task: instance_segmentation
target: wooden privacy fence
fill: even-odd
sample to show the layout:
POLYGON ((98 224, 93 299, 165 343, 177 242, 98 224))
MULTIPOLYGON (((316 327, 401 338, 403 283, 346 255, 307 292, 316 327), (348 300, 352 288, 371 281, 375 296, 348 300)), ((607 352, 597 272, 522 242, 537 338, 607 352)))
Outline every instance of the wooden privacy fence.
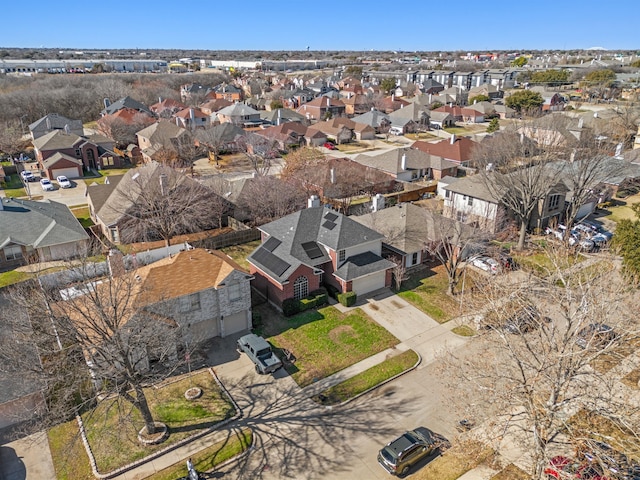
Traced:
POLYGON ((219 249, 230 246, 246 243, 261 239, 261 234, 259 230, 255 228, 249 228, 242 230, 228 232, 220 235, 191 242, 192 246, 196 248, 214 249, 219 249))

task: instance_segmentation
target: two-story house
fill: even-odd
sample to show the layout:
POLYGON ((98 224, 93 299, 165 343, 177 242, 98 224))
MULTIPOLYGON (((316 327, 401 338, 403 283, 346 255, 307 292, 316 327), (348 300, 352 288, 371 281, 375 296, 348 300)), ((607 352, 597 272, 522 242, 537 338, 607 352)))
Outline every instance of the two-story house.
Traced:
MULTIPOLYGON (((121 312, 118 324, 121 341, 128 343, 130 332, 135 332, 135 348, 129 348, 130 361, 141 371, 147 370, 159 360, 160 354, 154 341, 143 342, 144 335, 160 335, 167 330, 167 337, 175 340, 175 346, 162 344, 162 356, 177 356, 184 352, 185 345, 192 346, 216 337, 223 337, 251 329, 251 276, 222 252, 200 249, 193 249, 184 251, 130 271, 125 271, 121 258, 117 261, 118 254, 109 257, 111 277, 91 284, 92 300, 83 300, 87 287, 76 287, 63 293, 61 302, 52 306, 53 312, 66 313, 75 324, 89 335, 102 327, 102 322, 87 322, 86 318, 98 317, 104 305, 117 305, 121 312), (65 307, 64 302, 72 302, 76 305, 65 307)), ((92 351, 84 351, 89 366, 101 363, 101 357, 92 351)), ((102 332, 95 337, 101 339, 106 338, 102 332)))
POLYGON ((309 120, 314 120, 318 121, 333 117, 344 116, 346 107, 341 100, 329 98, 328 96, 321 96, 307 103, 305 103, 296 109, 297 112, 303 115, 309 120))
POLYGON ((270 302, 280 308, 283 301, 290 298, 301 299, 324 284, 332 285, 341 292, 353 291, 360 296, 391 285, 393 262, 382 258, 382 235, 337 212, 320 206, 317 197, 310 197, 310 207, 259 227, 262 233, 262 243, 248 258, 251 273, 254 277, 254 287, 270 302))
POLYGON ((250 107, 250 106, 239 103, 235 103, 227 107, 223 108, 217 112, 217 118, 220 123, 231 123, 243 127, 255 125, 259 125, 263 123, 260 117, 260 112, 250 107))
MULTIPOLYGON (((474 175, 469 177, 459 178, 443 187, 445 197, 443 215, 492 233, 496 233, 503 228, 509 217, 509 213, 504 207, 496 189, 487 187, 491 179, 480 175, 474 175)), ((551 224, 556 223, 562 219, 568 189, 559 176, 558 181, 544 197, 540 199, 532 214, 527 229, 532 230, 542 230, 551 224)))
POLYGON ((37 138, 33 142, 35 154, 41 170, 50 180, 61 175, 71 178, 81 177, 84 170, 105 168, 122 167, 123 159, 113 151, 114 144, 112 140, 100 135, 95 135, 87 137, 77 135, 68 131, 54 130, 49 133, 37 138))

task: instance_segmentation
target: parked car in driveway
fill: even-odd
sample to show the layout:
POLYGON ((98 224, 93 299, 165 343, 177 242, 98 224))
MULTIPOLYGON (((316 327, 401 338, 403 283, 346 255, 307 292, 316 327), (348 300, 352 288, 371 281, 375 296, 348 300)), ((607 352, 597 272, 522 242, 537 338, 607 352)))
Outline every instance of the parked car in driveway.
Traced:
POLYGON ((40 184, 44 192, 45 191, 52 191, 56 189, 49 179, 45 178, 43 178, 40 180, 40 184))
POLYGON ((66 176, 57 176, 56 179, 57 182, 61 189, 62 188, 71 188, 72 186, 71 182, 68 180, 66 176))
POLYGON ((497 261, 492 258, 488 257, 481 256, 472 259, 471 264, 476 267, 484 271, 494 274, 498 273, 500 269, 500 265, 497 261))
POLYGON ((333 143, 329 142, 325 142, 323 146, 328 149, 331 150, 337 150, 337 148, 333 143))
POLYGON ((443 446, 442 437, 436 435, 431 431, 424 427, 420 427, 413 430, 408 431, 382 448, 378 454, 378 463, 389 473, 393 475, 406 475, 409 471, 411 467, 424 458, 433 454, 443 446))
POLYGON ((265 374, 273 372, 282 367, 282 362, 275 354, 272 349, 270 344, 263 338, 252 333, 243 336, 238 340, 237 345, 238 350, 247 354, 254 364, 256 372, 260 374, 265 374))
POLYGON ((31 171, 24 170, 20 172, 20 173, 22 180, 25 181, 29 182, 36 181, 36 178, 31 171))

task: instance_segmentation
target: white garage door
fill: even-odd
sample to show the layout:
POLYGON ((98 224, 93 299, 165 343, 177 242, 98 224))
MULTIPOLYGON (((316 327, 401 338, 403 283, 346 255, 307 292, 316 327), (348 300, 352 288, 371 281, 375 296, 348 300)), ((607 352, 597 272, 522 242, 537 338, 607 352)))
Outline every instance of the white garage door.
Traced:
POLYGON ((78 168, 70 167, 69 168, 65 168, 57 169, 52 170, 53 179, 54 179, 59 176, 65 176, 68 178, 77 178, 81 175, 78 174, 78 168))
POLYGON ((385 272, 383 271, 353 280, 352 286, 352 290, 359 296, 373 291, 385 287, 385 272))
POLYGON ((223 318, 223 329, 222 336, 227 336, 237 332, 246 331, 248 322, 247 317, 248 313, 245 311, 243 311, 223 318))

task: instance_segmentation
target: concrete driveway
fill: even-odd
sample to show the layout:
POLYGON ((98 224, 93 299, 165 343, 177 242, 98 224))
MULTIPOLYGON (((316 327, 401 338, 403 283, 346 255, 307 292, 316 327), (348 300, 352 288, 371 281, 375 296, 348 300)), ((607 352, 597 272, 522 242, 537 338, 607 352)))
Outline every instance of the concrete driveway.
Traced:
POLYGON ((42 196, 44 200, 49 200, 58 202, 70 206, 85 205, 87 204, 86 191, 87 187, 84 181, 80 179, 71 180, 72 188, 63 189, 58 186, 54 179, 53 183, 55 190, 51 191, 43 191, 39 182, 29 182, 29 188, 32 196, 42 196))
POLYGON ((56 480, 55 472, 49 449, 47 434, 44 432, 40 432, 33 435, 1 445, 0 448, 0 480, 56 480))

